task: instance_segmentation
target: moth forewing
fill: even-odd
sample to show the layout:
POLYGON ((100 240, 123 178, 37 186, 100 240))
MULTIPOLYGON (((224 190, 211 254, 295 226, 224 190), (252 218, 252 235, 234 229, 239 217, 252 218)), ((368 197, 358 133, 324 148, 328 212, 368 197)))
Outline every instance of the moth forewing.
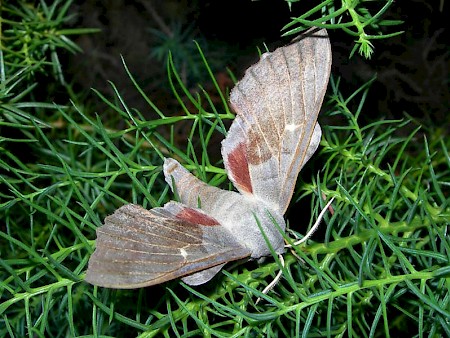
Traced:
POLYGON ((237 115, 228 135, 222 143, 223 147, 224 164, 237 188, 243 193, 242 187, 251 187, 252 194, 262 199, 267 204, 284 214, 289 204, 298 174, 317 146, 318 142, 311 142, 320 139, 320 133, 316 122, 327 86, 331 65, 331 49, 326 29, 312 29, 304 34, 293 44, 279 48, 272 52, 264 54, 260 61, 249 68, 230 93, 230 102, 237 115), (244 177, 238 173, 243 172, 242 167, 248 167, 248 174, 244 184, 236 179, 244 177), (229 160, 237 152, 244 154, 238 157, 245 159, 239 164, 229 160))
POLYGON ((149 211, 135 205, 126 205, 120 208, 112 215, 107 217, 104 225, 98 229, 97 247, 89 262, 89 266, 85 280, 96 285, 114 288, 135 288, 157 284, 216 266, 221 266, 227 262, 251 256, 249 250, 238 243, 231 234, 215 220, 211 218, 198 209, 190 208, 176 202, 169 202, 162 208, 156 208, 149 211))

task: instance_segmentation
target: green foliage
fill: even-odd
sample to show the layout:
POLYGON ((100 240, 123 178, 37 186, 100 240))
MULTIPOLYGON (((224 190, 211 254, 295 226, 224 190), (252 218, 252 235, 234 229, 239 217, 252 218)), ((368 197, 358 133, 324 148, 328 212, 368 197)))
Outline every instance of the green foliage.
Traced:
MULTIPOLYGON (((449 336, 450 243, 447 234, 449 224, 450 140, 439 128, 433 130, 411 129, 411 121, 378 121, 364 126, 359 124, 359 117, 371 110, 364 105, 370 85, 366 84, 347 97, 341 95, 339 79, 333 77, 321 118, 331 122, 322 123, 323 135, 320 150, 310 162, 324 164, 311 176, 302 174, 292 203, 294 207, 310 203, 310 227, 325 204, 324 198, 336 197, 315 238, 286 253, 284 268, 276 257, 261 264, 230 265, 216 279, 204 286, 192 288, 178 281, 139 290, 112 290, 94 287, 83 281, 88 260, 94 249, 95 231, 106 215, 122 204, 132 202, 148 208, 163 204, 172 197, 161 175, 162 157, 173 156, 210 184, 231 188, 220 160, 213 154, 233 116, 201 50, 199 56, 217 91, 192 93, 184 84, 171 57, 168 61, 168 77, 181 114, 174 116, 157 108, 128 71, 129 78, 157 118, 148 121, 140 112, 130 108, 114 86, 115 97, 110 99, 96 92, 114 118, 103 120, 75 105, 59 106, 22 100, 35 86, 30 80, 43 62, 15 69, 6 66, 6 57, 0 60, 4 71, 0 123, 0 337, 159 336, 248 336, 255 337, 278 336, 394 336, 401 332, 414 336, 449 336), (284 277, 267 296, 260 293, 281 268, 284 277), (189 140, 178 140, 179 127, 186 129, 189 140), (16 88, 33 88, 21 92, 16 88)), ((290 228, 285 238, 289 242, 307 232, 307 225, 290 218, 290 228)))
MULTIPOLYGON (((356 38, 355 44, 351 54, 352 56, 358 48, 359 53, 369 59, 374 52, 373 40, 389 38, 402 33, 401 31, 385 34, 384 31, 386 27, 400 25, 403 21, 383 19, 383 15, 387 11, 394 1, 392 0, 344 0, 340 1, 330 0, 324 0, 310 10, 298 17, 292 19, 292 21, 283 27, 284 35, 295 35, 307 28, 315 26, 330 29, 339 29, 356 38)), ((290 6, 299 0, 286 0, 290 6)))
MULTIPOLYGON (((68 36, 97 32, 97 29, 64 29, 63 26, 72 18, 67 12, 73 1, 55 0, 49 7, 46 2, 42 0, 37 4, 33 1, 8 2, 1 6, 2 24, 1 51, 4 55, 3 66, 9 68, 7 72, 22 71, 26 68, 37 69, 42 73, 48 72, 54 75, 62 84, 64 83, 63 72, 59 52, 63 50, 73 53, 82 51, 68 36)), ((6 75, 4 67, 1 75, 6 75)))
MULTIPOLYGON (((181 66, 183 77, 186 81, 188 76, 198 79, 202 73, 201 64, 201 59, 195 49, 195 45, 192 43, 196 36, 194 26, 183 27, 178 23, 173 23, 169 31, 165 31, 154 29, 150 30, 156 39, 155 45, 152 49, 152 56, 157 60, 167 65, 168 55, 171 54, 176 64, 181 66)), ((202 43, 206 43, 206 40, 202 39, 202 43)))

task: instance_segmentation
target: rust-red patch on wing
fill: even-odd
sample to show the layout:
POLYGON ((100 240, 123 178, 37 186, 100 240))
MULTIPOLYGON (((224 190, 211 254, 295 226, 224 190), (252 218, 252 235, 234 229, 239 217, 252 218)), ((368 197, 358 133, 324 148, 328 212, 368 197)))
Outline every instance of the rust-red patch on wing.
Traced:
POLYGON ((253 193, 252 188, 250 175, 248 166, 247 151, 245 144, 241 142, 232 150, 228 156, 228 161, 229 171, 231 171, 231 175, 234 180, 236 184, 240 189, 245 191, 249 193, 253 193))
POLYGON ((187 221, 194 224, 198 224, 206 226, 213 226, 220 225, 220 224, 217 220, 202 213, 194 209, 190 208, 184 208, 175 216, 179 219, 187 221))

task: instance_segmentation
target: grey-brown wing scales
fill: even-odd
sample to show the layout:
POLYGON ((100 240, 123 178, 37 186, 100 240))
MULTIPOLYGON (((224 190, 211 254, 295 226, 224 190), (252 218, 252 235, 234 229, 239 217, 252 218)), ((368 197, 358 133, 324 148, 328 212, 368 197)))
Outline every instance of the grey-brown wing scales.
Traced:
POLYGON ((290 202, 298 173, 316 150, 320 141, 321 133, 317 119, 326 90, 331 66, 331 49, 326 29, 314 29, 307 32, 295 43, 278 49, 271 53, 264 54, 258 62, 247 70, 242 80, 238 82, 231 92, 230 97, 231 105, 237 115, 222 145, 222 153, 228 174, 236 187, 242 194, 253 194, 283 214, 290 202))
MULTIPOLYGON (((105 219, 105 224, 97 230, 96 249, 90 259, 86 277, 86 281, 92 284, 112 288, 135 288, 153 285, 177 278, 190 275, 202 270, 221 266, 227 262, 251 256, 249 250, 238 243, 231 233, 222 226, 213 218, 196 208, 191 208, 176 202, 169 202, 164 207, 147 210, 139 206, 131 204, 123 206, 105 219)), ((208 270, 217 273, 221 268, 208 270)))

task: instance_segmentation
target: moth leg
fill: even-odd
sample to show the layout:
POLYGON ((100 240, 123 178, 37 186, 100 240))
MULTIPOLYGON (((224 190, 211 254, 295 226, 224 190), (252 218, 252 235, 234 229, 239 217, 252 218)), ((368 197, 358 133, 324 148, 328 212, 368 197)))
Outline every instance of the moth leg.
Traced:
MULTIPOLYGON (((280 279, 282 275, 282 270, 280 269, 275 278, 263 289, 262 293, 265 294, 266 294, 273 289, 273 287, 277 284, 280 279)), ((285 264, 285 262, 283 257, 280 253, 278 256, 282 267, 284 268, 285 264)), ((255 305, 258 304, 261 299, 259 296, 255 303, 255 305)))
MULTIPOLYGON (((314 233, 317 229, 321 222, 325 213, 331 204, 334 200, 334 196, 326 205, 321 212, 318 217, 315 223, 308 233, 301 239, 292 244, 293 245, 288 244, 284 247, 290 248, 294 245, 298 245, 308 240, 314 233)), ((261 293, 266 294, 273 289, 280 279, 282 275, 282 270, 280 270, 277 274, 273 281, 268 284, 263 290, 261 293)), ((280 253, 279 258, 280 262, 283 268, 285 266, 285 262, 283 257, 280 253)), ((256 304, 258 304, 261 299, 259 296, 255 303, 256 304)), ((295 255, 295 252, 292 253, 295 255)))
POLYGON ((301 239, 293 243, 292 245, 290 244, 285 245, 286 248, 289 248, 295 245, 295 246, 300 244, 306 241, 310 238, 312 237, 312 236, 319 226, 322 220, 324 215, 326 212, 328 208, 334 200, 335 199, 334 197, 330 199, 330 200, 322 210, 319 215, 315 223, 305 236, 301 239))

